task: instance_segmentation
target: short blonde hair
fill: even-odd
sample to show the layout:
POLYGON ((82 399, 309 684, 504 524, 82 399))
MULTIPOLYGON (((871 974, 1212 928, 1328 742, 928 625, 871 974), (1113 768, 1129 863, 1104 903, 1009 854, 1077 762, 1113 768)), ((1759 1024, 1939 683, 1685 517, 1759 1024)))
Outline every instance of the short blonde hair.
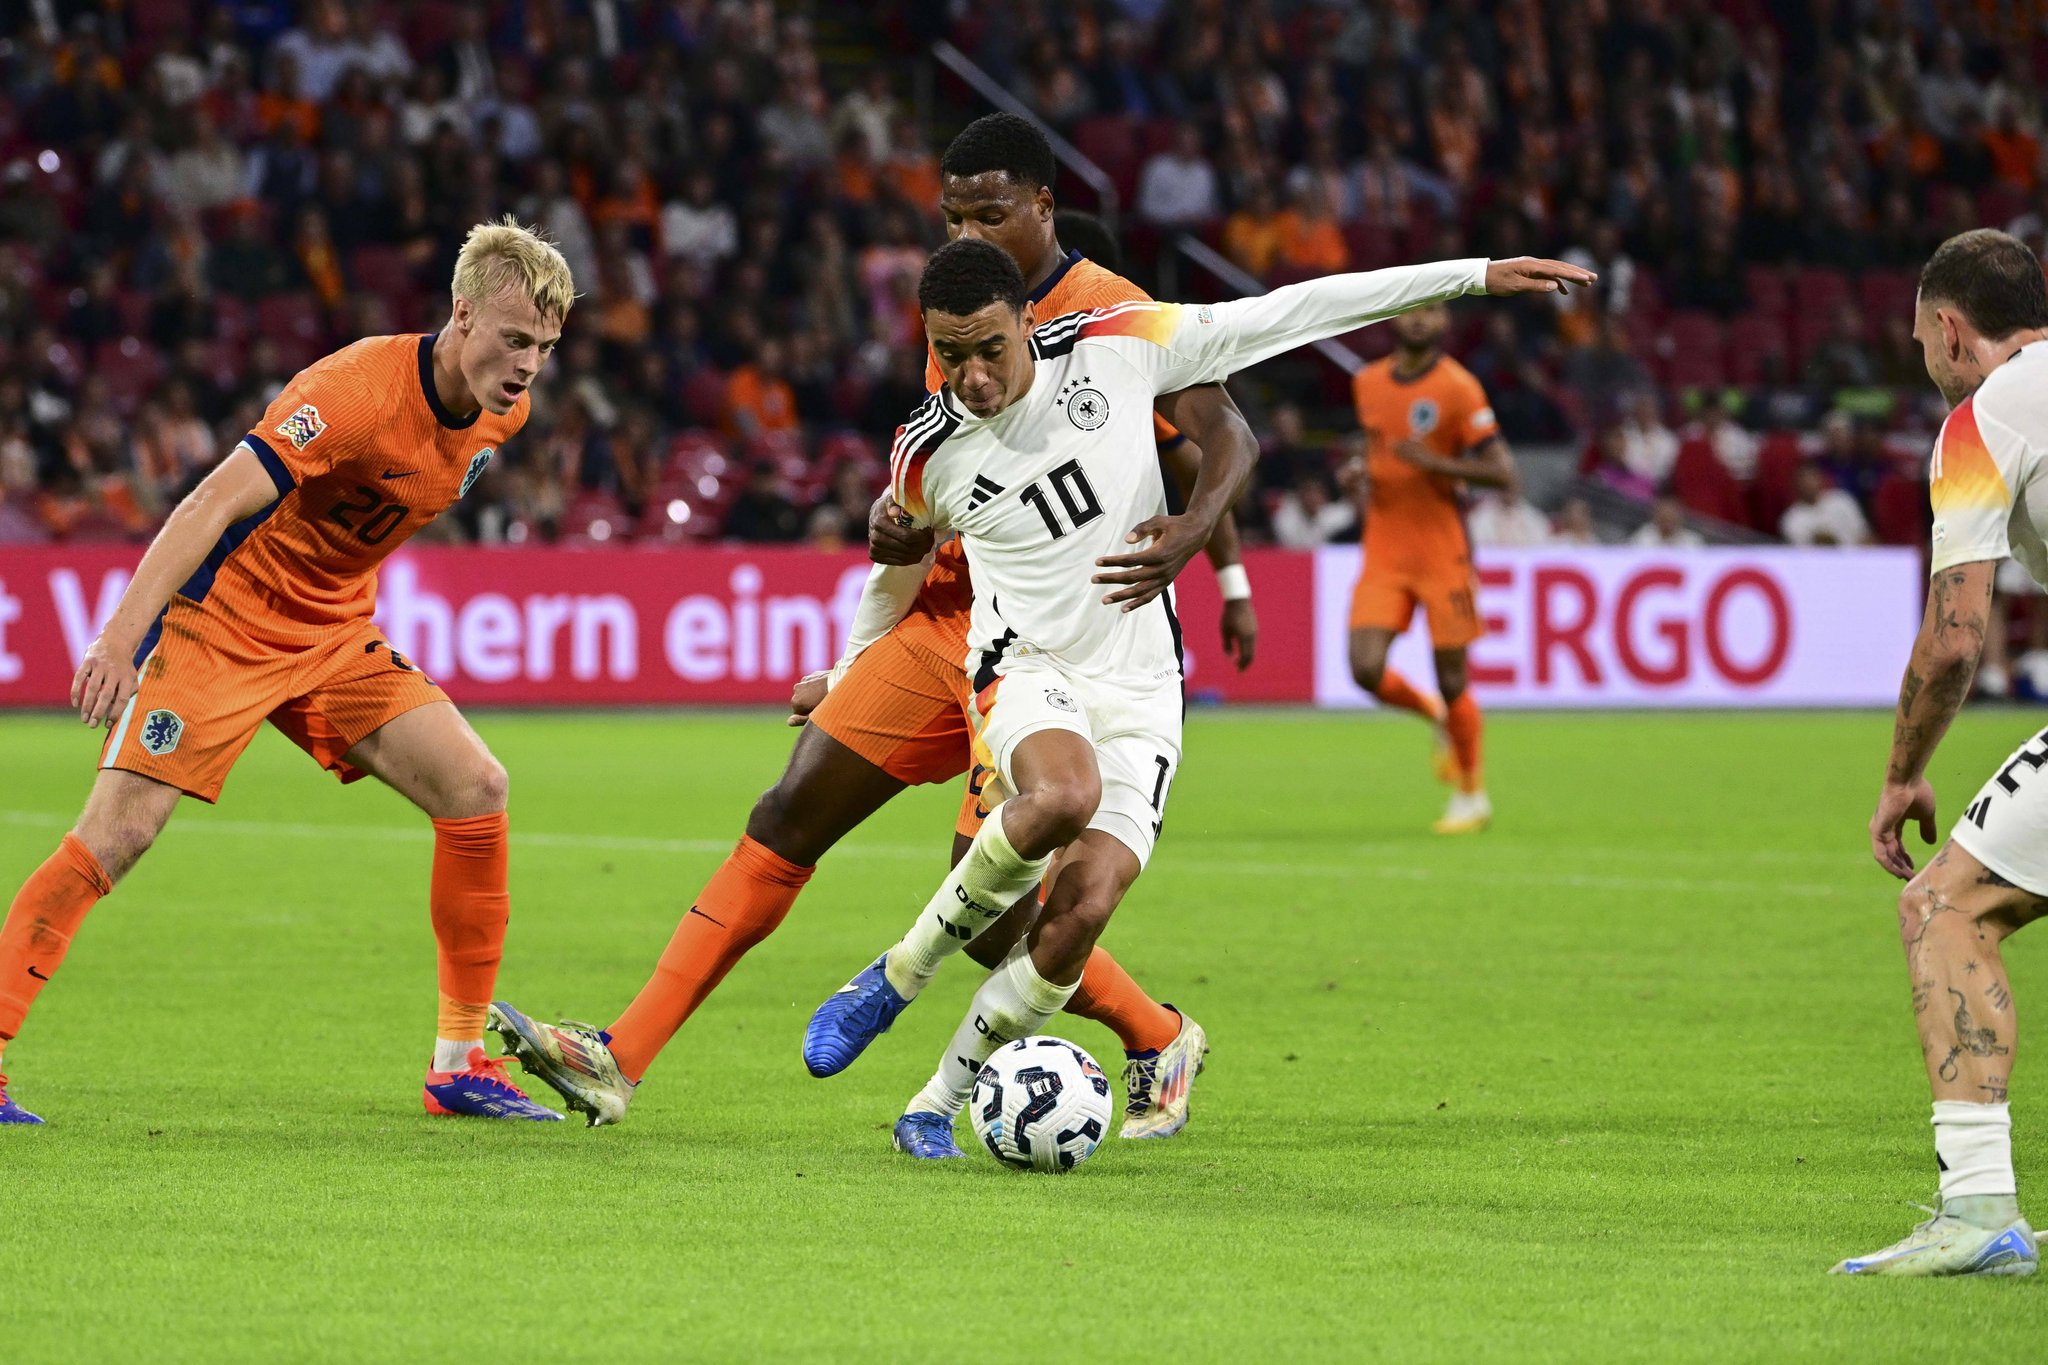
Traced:
POLYGON ((514 287, 530 299, 543 317, 562 322, 576 297, 570 268, 556 245, 509 214, 499 221, 477 224, 467 234, 452 276, 452 295, 482 305, 508 287, 514 287))

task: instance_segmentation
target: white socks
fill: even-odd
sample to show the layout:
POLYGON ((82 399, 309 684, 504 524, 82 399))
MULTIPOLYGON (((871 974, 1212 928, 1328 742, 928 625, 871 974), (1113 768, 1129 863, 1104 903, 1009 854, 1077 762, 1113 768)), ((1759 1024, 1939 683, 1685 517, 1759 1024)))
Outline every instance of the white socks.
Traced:
POLYGON ((451 1040, 436 1037, 432 1065, 435 1071, 457 1072, 467 1069, 471 1050, 484 1046, 482 1038, 470 1040, 451 1040))
POLYGON ((981 1067, 994 1052, 1007 1043, 1035 1035, 1064 1008, 1080 983, 1060 987, 1042 978, 1031 961, 1027 942, 1020 941, 1001 965, 991 973, 976 994, 936 1073, 910 1103, 904 1112, 934 1112, 953 1116, 965 1105, 981 1067))
POLYGON ((1003 831, 1004 806, 998 806, 981 828, 965 857, 953 868, 907 934, 886 956, 884 970, 892 987, 906 1000, 914 997, 934 977, 945 959, 963 948, 1040 882, 1051 858, 1025 860, 1013 848, 1003 831))
POLYGON ((1940 1170, 1940 1190, 1943 1201, 1974 1196, 2014 1196, 2017 1189, 2011 1155, 2009 1106, 2005 1103, 1983 1104, 1964 1101, 1935 1101, 1932 1106, 1935 1142, 1940 1170))

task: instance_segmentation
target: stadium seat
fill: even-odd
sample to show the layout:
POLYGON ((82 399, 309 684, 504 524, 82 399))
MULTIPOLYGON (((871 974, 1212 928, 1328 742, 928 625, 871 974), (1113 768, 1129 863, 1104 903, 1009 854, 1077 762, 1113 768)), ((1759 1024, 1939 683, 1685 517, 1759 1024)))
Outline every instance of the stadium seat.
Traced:
POLYGON ((815 465, 833 476, 841 466, 850 463, 867 470, 883 468, 885 463, 882 453, 863 433, 853 430, 838 430, 827 435, 819 445, 815 465))
POLYGON ((115 303, 125 332, 131 335, 145 335, 148 331, 149 317, 154 300, 148 293, 136 290, 123 290, 117 294, 115 303))
POLYGON ((32 510, 16 500, 0 498, 0 545, 44 544, 50 539, 49 532, 32 510))
POLYGON ((1674 312, 1667 320, 1665 326, 1665 381, 1681 388, 1720 387, 1727 382, 1727 331, 1719 319, 1709 314, 1694 312, 1674 312))
POLYGON ((1915 272, 1904 270, 1872 270, 1864 272, 1858 282, 1858 296, 1868 335, 1874 341, 1880 337, 1885 320, 1891 317, 1911 318, 1917 293, 1917 276, 1915 272))
POLYGON ((681 402, 684 409, 692 419, 706 426, 716 426, 722 418, 727 382, 725 373, 711 366, 704 366, 691 373, 682 385, 681 402))
POLYGON ((1849 278, 1844 272, 1826 267, 1800 267, 1792 272, 1791 297, 1795 319, 1818 318, 1824 327, 1840 305, 1852 300, 1852 290, 1849 278))
POLYGON ((93 352, 92 371, 103 379, 116 406, 124 415, 132 412, 149 390, 161 377, 163 363, 157 350, 139 338, 130 336, 101 343, 93 352))
POLYGON ((1745 385, 1760 383, 1772 375, 1774 357, 1781 373, 1788 371, 1790 351, 1787 342, 1787 327, 1779 316, 1753 314, 1737 317, 1729 323, 1727 353, 1729 377, 1733 383, 1745 385))
POLYGON ((1795 499, 1797 471, 1804 458, 1798 437, 1790 432, 1776 431, 1766 434, 1759 450, 1757 467, 1751 488, 1752 526, 1775 536, 1784 512, 1795 499))
POLYGON ((1126 205, 1133 202, 1143 161, 1137 120, 1120 114, 1083 119, 1076 127, 1073 140, 1076 148, 1109 176, 1126 205))
POLYGON ((1745 277, 1751 312, 1756 315, 1775 319, 1783 317, 1791 311, 1791 295, 1784 271, 1775 266, 1753 265, 1746 268, 1745 277))
POLYGON ((282 343, 288 338, 317 347, 324 337, 325 323, 319 303, 310 293, 288 293, 261 299, 256 308, 256 325, 261 332, 282 343))
POLYGON ((1926 482, 1901 474, 1889 474, 1879 481, 1872 495, 1871 518, 1874 533, 1881 543, 1925 548, 1928 539, 1930 511, 1926 482))
POLYGON ((1347 246, 1350 266, 1353 271, 1380 270, 1398 260, 1398 243, 1394 232, 1382 226, 1360 222, 1345 224, 1343 231, 1347 246))
POLYGON ((364 293, 381 295, 394 300, 408 297, 418 290, 412 271, 401 249, 389 247, 365 246, 357 249, 349 260, 354 288, 364 293))
POLYGON ((1741 485, 1715 455, 1708 441, 1695 437, 1682 444, 1671 474, 1671 490, 1687 508, 1701 515, 1737 525, 1748 524, 1748 510, 1741 485))
POLYGON ((585 489, 577 492, 568 504, 561 522, 564 543, 589 546, 610 544, 630 539, 634 525, 616 496, 600 490, 585 489))

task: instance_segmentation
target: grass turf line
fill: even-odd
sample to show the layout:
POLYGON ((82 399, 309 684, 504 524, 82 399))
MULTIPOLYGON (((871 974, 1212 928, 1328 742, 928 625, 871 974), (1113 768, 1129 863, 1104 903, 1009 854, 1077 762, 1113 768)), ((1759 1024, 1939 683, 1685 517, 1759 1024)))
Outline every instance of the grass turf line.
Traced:
MULTIPOLYGON (((426 1118, 417 1095, 434 1021, 425 821, 373 783, 340 790, 274 734, 258 740, 213 811, 189 802, 128 882, 96 911, 7 1061, 17 1094, 51 1126, 1 1134, 0 1298, 9 1360, 402 1358, 424 1341, 563 1358, 952 1359, 969 1352, 1174 1354, 1182 1358, 1912 1359, 1949 1344, 2029 1352, 2045 1323, 2032 1283, 1846 1283, 1820 1274, 1834 1259, 1902 1236, 1934 1184, 1926 1104, 1886 880, 1862 847, 1888 726, 1882 715, 1492 717, 1488 743, 1498 828, 1474 840, 1433 839, 1427 730, 1398 720, 1196 713, 1158 856, 1105 940, 1145 984, 1202 1019, 1216 1047, 1186 1134, 1168 1143, 1111 1144, 1070 1178, 1023 1177, 980 1159, 927 1169, 887 1151, 887 1124, 928 1072, 974 983, 953 969, 852 1072, 825 1083, 802 1074, 797 1045, 809 1010, 896 934, 942 872, 955 792, 910 792, 827 860, 780 933, 750 955, 663 1057, 624 1127, 488 1125, 426 1118)), ((514 920, 501 992, 532 1012, 608 1020, 630 995, 786 753, 790 735, 766 715, 480 716, 477 723, 514 776, 514 920)), ((55 718, 0 718, 0 882, 11 892, 74 814, 90 779, 94 740, 55 718)), ((2025 715, 1972 712, 1957 725, 1933 772, 1949 818, 2031 726, 2025 715)), ((2017 1147, 2024 1191, 2042 1138, 2022 1073, 2017 1147)), ((2022 1010, 2040 989, 2026 935, 2007 953, 2022 1010)), ((1071 1018, 1054 1026, 1116 1069, 1115 1039, 1071 1018)))

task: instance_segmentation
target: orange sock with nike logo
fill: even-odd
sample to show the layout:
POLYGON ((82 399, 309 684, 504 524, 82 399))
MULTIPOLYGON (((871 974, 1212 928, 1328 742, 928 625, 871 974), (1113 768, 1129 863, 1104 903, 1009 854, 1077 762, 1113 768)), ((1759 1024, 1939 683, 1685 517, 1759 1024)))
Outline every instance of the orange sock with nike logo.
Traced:
POLYGON ((481 1040, 499 969, 509 915, 509 820, 502 811, 475 817, 434 820, 435 846, 430 885, 430 913, 437 943, 440 998, 437 1027, 438 1040, 481 1040))
POLYGON ((653 975, 608 1032, 610 1050, 626 1078, 636 1082, 678 1029, 750 948, 766 938, 781 922, 815 869, 794 865, 752 839, 744 836, 697 898, 662 953, 653 975))
POLYGON ((0 1051, 17 1034, 35 998, 57 970, 81 922, 93 905, 112 890, 112 882, 97 859, 75 835, 66 834, 55 852, 21 886, 0 929, 0 1051))
POLYGON ((1065 1012, 1098 1022, 1115 1031, 1127 1052, 1144 1052, 1161 1050, 1179 1034, 1182 1020, 1176 1012, 1154 1001, 1104 948, 1095 947, 1085 963, 1083 977, 1065 1007, 1065 1012))
POLYGON ((1468 793, 1480 791, 1483 787, 1481 773, 1483 714, 1468 690, 1449 706, 1446 723, 1459 769, 1459 790, 1468 793))
POLYGON ((1383 671, 1380 686, 1374 695, 1382 704, 1412 711, 1432 721, 1442 721, 1445 717, 1443 704, 1439 699, 1420 692, 1401 674, 1390 668, 1383 671))

